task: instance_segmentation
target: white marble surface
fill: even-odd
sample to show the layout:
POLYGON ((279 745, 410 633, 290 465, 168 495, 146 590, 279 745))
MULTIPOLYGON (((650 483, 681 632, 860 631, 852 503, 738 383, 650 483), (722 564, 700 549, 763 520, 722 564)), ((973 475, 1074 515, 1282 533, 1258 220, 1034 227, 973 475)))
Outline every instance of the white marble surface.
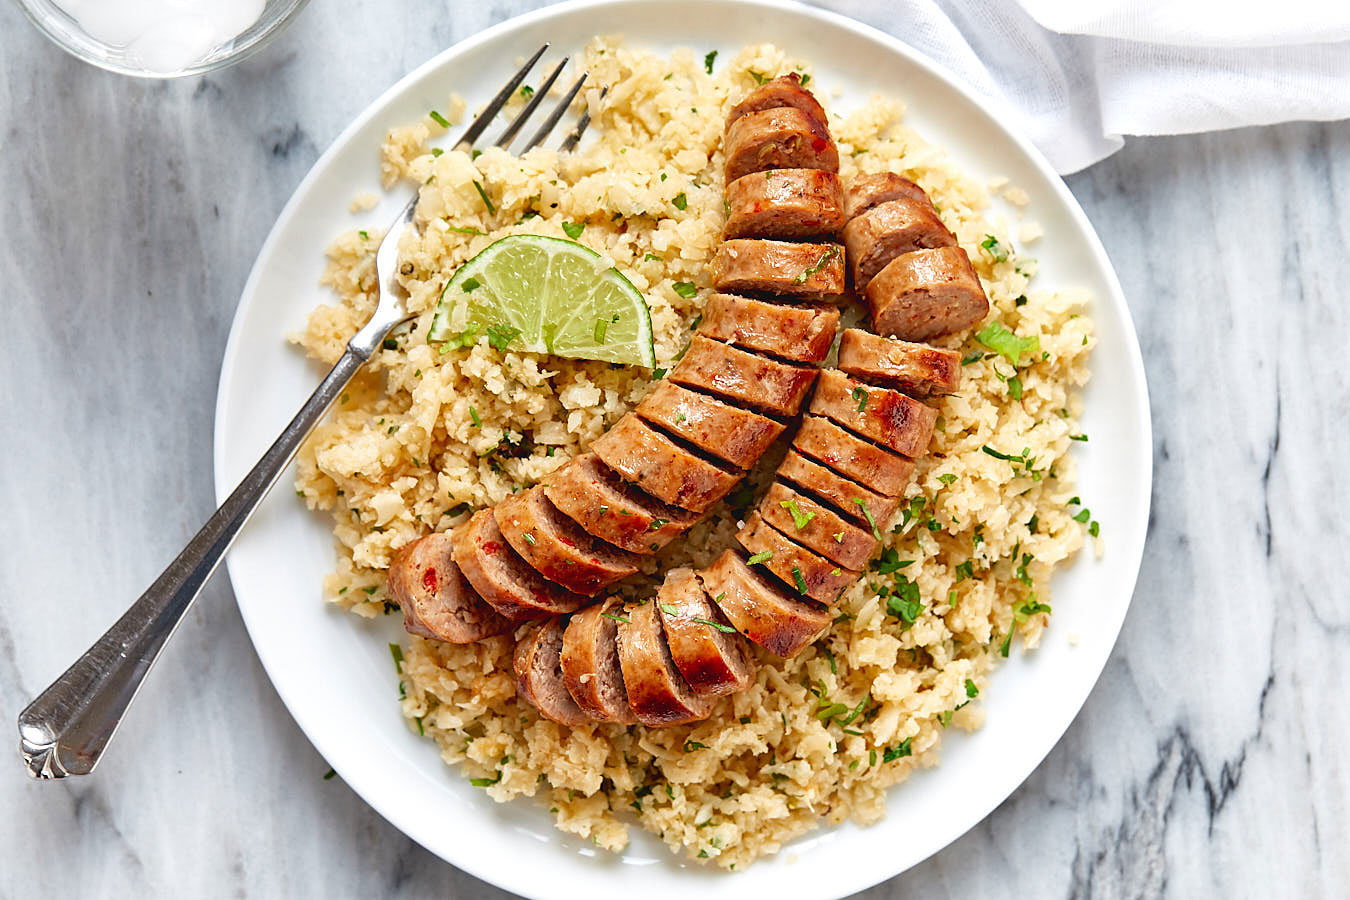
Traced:
MULTIPOLYGON (((1349 442, 1350 122, 1132 141, 1119 155, 1069 179, 1117 265, 1140 333, 1154 404, 1156 486, 1145 566, 1120 643, 1084 711, 1039 771, 986 821, 939 855, 865 897, 1342 897, 1350 877, 1350 595, 1344 581, 1349 442)), ((161 84, 126 81, 74 62, 40 39, 11 4, 0 4, 0 284, 10 335, 0 368, 0 552, 5 580, 0 619, 0 727, 92 640, 161 568, 212 509, 210 443, 217 373, 232 312, 254 254, 291 189, 344 124, 395 79, 453 41, 538 3, 421 4, 414 15, 391 16, 384 3, 316 2, 273 47, 236 68, 195 81, 161 84)), ((284 711, 252 652, 224 578, 212 583, 159 666, 96 777, 55 784, 29 783, 14 756, 0 770, 0 896, 506 896, 434 858, 394 830, 335 778, 284 711)))

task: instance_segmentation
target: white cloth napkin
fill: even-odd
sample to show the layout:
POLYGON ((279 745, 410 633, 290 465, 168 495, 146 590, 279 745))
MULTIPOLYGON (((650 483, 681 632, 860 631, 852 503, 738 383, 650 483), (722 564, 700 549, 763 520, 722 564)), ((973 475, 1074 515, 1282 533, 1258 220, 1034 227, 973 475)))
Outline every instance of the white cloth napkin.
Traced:
POLYGON ((1077 171, 1113 153, 1123 145, 1123 136, 1189 133, 1296 120, 1332 120, 1350 117, 1350 4, 1345 0, 1054 0, 812 0, 819 4, 884 30, 944 65, 981 93, 1000 99, 1021 115, 1025 131, 1062 174, 1077 171))

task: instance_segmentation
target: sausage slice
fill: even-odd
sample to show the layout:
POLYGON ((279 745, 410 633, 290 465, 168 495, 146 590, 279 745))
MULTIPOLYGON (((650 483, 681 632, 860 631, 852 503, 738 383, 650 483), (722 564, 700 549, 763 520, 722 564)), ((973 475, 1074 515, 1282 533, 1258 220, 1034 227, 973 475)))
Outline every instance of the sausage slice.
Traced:
POLYGON ((851 569, 862 570, 879 544, 869 524, 858 525, 780 481, 774 481, 759 505, 759 511, 764 520, 796 542, 838 564, 851 569))
POLYGON ((833 369, 822 370, 810 407, 812 413, 825 416, 857 434, 907 457, 914 458, 925 452, 937 417, 937 410, 890 388, 862 384, 833 369))
POLYGON ((877 332, 910 341, 922 341, 964 330, 978 323, 988 313, 989 305, 985 292, 965 250, 959 247, 943 247, 906 253, 892 260, 867 285, 865 293, 877 332))
POLYGON ((511 624, 480 598, 463 576, 452 557, 453 542, 449 533, 440 532, 427 535, 404 546, 393 557, 388 572, 388 588, 404 614, 404 628, 408 633, 455 644, 472 643, 508 630, 511 624))
POLYGON ((593 453, 585 453, 548 477, 544 490, 550 501, 563 513, 595 537, 628 551, 642 554, 653 553, 698 522, 698 516, 686 510, 663 503, 625 482, 593 453))
POLYGON ((708 301, 699 332, 712 338, 786 360, 819 364, 828 356, 838 326, 839 311, 831 306, 792 306, 716 292, 708 301))
POLYGON ((726 190, 728 217, 724 233, 726 238, 753 237, 786 239, 833 238, 845 225, 843 189, 836 173, 802 167, 798 169, 775 169, 747 174, 728 184, 726 190))
POLYGON ((776 108, 791 107, 803 112, 822 132, 828 133, 828 119, 823 109, 812 93, 802 86, 800 76, 795 72, 775 78, 759 86, 733 107, 727 118, 728 128, 738 119, 748 114, 776 108))
POLYGON ((513 623, 574 611, 587 603, 587 598, 572 593, 543 577, 515 552, 500 531, 491 509, 480 509, 466 522, 457 527, 452 534, 454 561, 477 593, 498 612, 513 623))
POLYGON ((617 643, 620 663, 630 707, 640 723, 653 727, 678 724, 704 718, 710 713, 717 698, 696 695, 673 663, 670 650, 654 602, 646 602, 641 605, 628 607, 623 611, 627 621, 619 622, 617 643))
POLYGON ((497 525, 513 549, 531 566, 546 578, 577 594, 593 596, 609 585, 638 571, 640 557, 594 538, 572 520, 560 512, 548 499, 542 486, 537 485, 526 491, 509 496, 493 508, 497 525))
POLYGON ((928 203, 906 198, 882 203, 849 220, 844 229, 843 236, 855 290, 861 292, 883 267, 898 256, 920 249, 955 246, 957 242, 954 234, 948 230, 928 203))
POLYGON ((737 404, 747 406, 774 416, 793 417, 798 413, 817 375, 817 369, 780 362, 740 349, 695 333, 683 358, 669 374, 670 381, 709 392, 737 404))
POLYGON ((841 475, 824 465, 810 459, 794 449, 790 449, 779 466, 776 475, 795 485, 809 495, 827 502, 837 511, 861 525, 872 527, 866 516, 868 511, 879 525, 889 519, 899 502, 899 497, 883 495, 841 475))
POLYGON ((681 568, 669 571, 656 599, 673 662, 695 693, 703 695, 720 695, 737 692, 749 686, 755 671, 744 641, 726 621, 709 600, 693 570, 681 568))
POLYGON ((892 172, 877 173, 857 176, 850 182, 845 194, 845 214, 849 220, 882 203, 900 199, 914 200, 932 206, 932 201, 924 190, 912 181, 892 172))
POLYGON ((767 523, 757 510, 751 514, 735 538, 749 554, 751 560, 756 560, 798 595, 821 603, 832 604, 837 600, 840 593, 860 577, 860 572, 843 567, 798 544, 767 523))
POLYGON ((589 716, 599 721, 631 724, 637 721, 630 708, 619 661, 617 645, 618 618, 624 618, 622 602, 615 596, 604 601, 574 613, 566 625, 561 650, 561 668, 566 688, 579 707, 589 716))
POLYGON ((800 599, 785 592, 776 582, 757 573, 736 550, 726 550, 715 562, 699 574, 706 591, 730 623, 744 636, 774 655, 785 658, 794 656, 816 639, 832 623, 833 613, 829 608, 800 599))
POLYGON ((920 343, 913 343, 884 337, 858 329, 845 329, 839 348, 838 369, 863 381, 890 386, 918 399, 952 394, 959 388, 961 373, 961 353, 920 343))
POLYGON ((780 107, 744 114, 728 126, 724 140, 725 160, 725 181, 730 183, 748 174, 768 169, 807 168, 836 172, 840 168, 837 148, 827 129, 823 129, 806 114, 794 107, 780 107))
POLYGON ((544 717, 563 725, 574 726, 586 724, 591 719, 573 699, 566 688, 560 666, 560 653, 563 643, 563 627, 566 620, 559 616, 541 622, 532 623, 514 650, 513 667, 517 677, 518 693, 539 710, 544 717))
POLYGON ((794 243, 771 240, 740 238, 725 241, 719 246, 711 264, 713 285, 717 290, 727 292, 756 292, 815 299, 844 293, 845 287, 844 248, 834 243, 794 243))
POLYGON ((687 389, 671 381, 662 381, 636 408, 636 414, 667 432, 688 441, 709 455, 719 458, 742 470, 752 467, 785 428, 781 423, 747 410, 732 406, 706 394, 687 389))
POLYGON ((592 448, 598 458, 622 477, 663 502, 701 515, 736 486, 740 476, 736 471, 705 459, 679 445, 635 416, 625 415, 599 439, 595 441, 592 448))
POLYGON ((802 424, 793 442, 794 449, 834 471, 887 497, 898 497, 910 482, 914 467, 913 461, 856 436, 826 418, 808 415, 803 418, 802 424))

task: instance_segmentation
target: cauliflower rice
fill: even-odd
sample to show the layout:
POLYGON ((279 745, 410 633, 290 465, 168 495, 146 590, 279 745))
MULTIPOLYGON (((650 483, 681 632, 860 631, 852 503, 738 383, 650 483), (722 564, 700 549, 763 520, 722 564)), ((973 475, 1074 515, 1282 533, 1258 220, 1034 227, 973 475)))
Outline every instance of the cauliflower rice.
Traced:
MULTIPOLYGON (((925 188, 975 263, 992 303, 991 318, 1040 347, 1020 369, 965 336, 945 343, 966 353, 962 391, 943 400, 929 455, 919 460, 906 505, 887 524, 884 557, 840 600, 835 627, 795 659, 779 660, 757 649, 758 675, 752 688, 724 699, 707 721, 661 729, 607 725, 568 729, 546 720, 516 695, 510 635, 465 647, 411 637, 401 663, 402 710, 409 723, 498 802, 524 795, 541 798, 561 828, 613 851, 624 848, 634 821, 690 857, 737 869, 824 822, 876 822, 884 813, 886 788, 937 762, 944 730, 979 728, 989 675, 1002 655, 1035 647, 1048 620, 1051 572, 1084 544, 1087 515, 1075 506, 1072 443, 1094 337, 1082 296, 1030 290, 1036 261, 1013 250, 1011 226, 989 220, 990 187, 964 174, 902 124, 902 104, 877 96, 847 117, 831 116, 843 176, 897 170, 925 188)), ((586 223, 578 240, 609 258, 648 297, 659 365, 668 367, 686 343, 709 290, 706 269, 724 223, 721 141, 726 108, 764 77, 812 68, 769 45, 748 47, 707 74, 703 55, 683 50, 666 59, 599 37, 584 54, 593 84, 611 85, 603 104, 594 89, 587 96, 596 124, 593 147, 569 158, 541 148, 519 159, 493 147, 478 156, 429 149, 445 129, 440 113, 390 133, 381 151, 384 181, 420 183, 419 230, 400 246, 414 326, 385 344, 302 451, 297 486, 310 508, 332 513, 339 561, 323 584, 327 598, 365 617, 389 614, 384 572, 397 548, 537 481, 580 452, 642 398, 653 382, 649 370, 496 350, 482 337, 469 347, 431 346, 424 340, 441 288, 458 265, 502 236, 519 232, 564 237, 563 223, 586 223), (496 211, 490 214, 474 183, 482 184, 496 211), (674 285, 689 282, 700 289, 686 298, 674 285)), ((315 359, 331 364, 377 303, 374 255, 380 233, 350 230, 331 243, 325 280, 338 302, 314 310, 297 341, 315 359)), ((781 448, 702 523, 644 564, 643 574, 622 590, 649 598, 668 567, 709 562, 732 541, 738 519, 773 473, 781 448)), ((463 116, 464 103, 452 98, 444 108, 453 121, 463 116)), ((1040 233, 1023 225, 1019 242, 1040 233)))

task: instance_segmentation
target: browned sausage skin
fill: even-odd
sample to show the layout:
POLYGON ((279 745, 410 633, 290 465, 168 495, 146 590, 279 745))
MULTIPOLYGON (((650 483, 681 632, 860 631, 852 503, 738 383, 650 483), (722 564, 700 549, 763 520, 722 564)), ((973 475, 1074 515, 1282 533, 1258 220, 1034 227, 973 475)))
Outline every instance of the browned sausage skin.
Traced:
MULTIPOLYGON (((759 505, 759 512, 767 522, 796 542, 837 564, 853 570, 862 570, 879 544, 873 532, 871 523, 860 525, 846 519, 836 512, 780 481, 772 484, 759 505)), ((863 501, 864 511, 875 520, 875 515, 863 501)))
POLYGON ((847 374, 861 380, 892 387, 916 398, 936 397, 954 393, 959 385, 961 372, 961 354, 955 351, 884 337, 857 329, 846 329, 841 338, 837 367, 847 374))
POLYGON ((836 370, 826 370, 821 373, 810 407, 811 412, 828 418, 859 435, 911 459, 924 453, 937 417, 936 410, 897 391, 856 381, 836 370))
POLYGON ((656 599, 673 662, 694 692, 703 695, 721 695, 738 691, 748 686, 754 675, 754 668, 743 640, 726 621, 709 600, 693 569, 682 568, 669 571, 656 599))
POLYGON ((733 295, 718 293, 711 297, 704 311, 699 333, 730 344, 790 361, 818 364, 827 358, 836 333, 839 319, 838 309, 828 306, 792 306, 733 295))
POLYGON ((641 724, 653 727, 678 724, 703 718, 711 711, 715 698, 696 695, 673 663, 655 602, 647 601, 639 605, 626 607, 623 612, 624 620, 618 623, 618 653, 630 707, 641 724))
POLYGON ((623 603, 615 596, 572 614, 564 632, 561 654, 561 668, 566 688, 581 709, 597 721, 630 724, 638 721, 630 708, 619 661, 617 645, 617 624, 623 617, 623 603))
POLYGON ((693 444, 704 452, 743 470, 752 466, 785 429, 781 423, 700 392, 683 387, 669 380, 663 380, 636 408, 637 415, 667 432, 693 444))
POLYGON ((914 468, 913 461, 874 444, 855 435, 824 417, 811 415, 803 417, 802 424, 793 442, 794 449, 852 480, 870 486, 883 496, 898 497, 910 482, 914 468))
POLYGON ((477 510, 469 520, 456 528, 452 535, 454 560, 475 591, 500 614, 514 622, 571 612, 586 604, 587 598, 570 592, 543 577, 526 563, 512 548, 499 529, 491 508, 477 510))
POLYGON ((883 172, 874 174, 860 175, 853 179, 845 192, 845 214, 847 219, 851 220, 880 204, 900 199, 914 200, 934 208, 931 200, 923 189, 912 181, 892 172, 883 172))
POLYGON ((830 625, 834 615, 830 609, 790 594, 773 579, 756 573, 737 550, 727 550, 710 566, 700 572, 700 577, 709 596, 739 633, 774 655, 785 658, 794 656, 813 642, 830 625))
POLYGON ((476 594, 453 561, 453 542, 450 534, 441 532, 428 535, 407 544, 396 553, 389 566, 388 585, 391 594, 403 612, 405 630, 412 634, 456 644, 472 643, 508 630, 511 624, 476 594))
POLYGON ((817 169, 772 169, 745 175, 728 184, 726 192, 728 217, 724 232, 726 238, 752 237, 786 239, 831 238, 845 226, 842 188, 837 174, 817 169))
POLYGON ((668 376, 672 382, 712 393, 734 404, 750 407, 766 414, 785 418, 797 415, 817 375, 817 369, 776 361, 720 342, 697 333, 692 339, 685 355, 668 376))
POLYGON ((800 545, 766 522, 759 511, 754 511, 748 517, 735 538, 750 555, 750 561, 765 568, 798 596, 827 604, 836 602, 840 594, 860 576, 859 572, 843 567, 800 545))
POLYGON ((809 168, 837 172, 839 167, 837 147, 826 131, 824 135, 808 115, 793 107, 779 107, 746 114, 735 120, 728 129, 725 141, 725 178, 728 184, 750 173, 771 169, 809 168))
POLYGON ((910 199, 898 199, 877 205, 849 221, 844 229, 843 237, 855 290, 861 292, 881 269, 898 256, 920 249, 956 246, 956 239, 932 210, 931 205, 910 199))
POLYGON ((713 286, 720 291, 734 293, 767 293, 788 297, 815 299, 842 294, 845 289, 844 248, 834 243, 795 243, 772 240, 742 238, 725 241, 718 249, 711 264, 713 286))
POLYGON ((514 650, 513 667, 517 677, 518 692, 547 718, 562 725, 575 726, 585 724, 591 719, 574 700, 565 687, 560 662, 565 620, 558 616, 544 621, 530 624, 514 650))
POLYGON ((632 552, 641 554, 654 553, 697 522, 699 516, 684 509, 664 503, 625 482, 592 452, 580 455, 548 477, 544 487, 545 493, 558 509, 595 537, 632 552))
POLYGON ((828 136, 828 119, 819 102, 810 91, 802 86, 800 74, 790 73, 775 78, 759 86, 734 106, 728 114, 726 125, 728 131, 737 119, 749 114, 775 108, 792 107, 803 113, 816 127, 820 133, 828 136))
POLYGON ((500 531, 516 552, 534 569, 546 578, 577 594, 593 596, 609 585, 636 572, 640 559, 635 555, 596 539, 557 509, 547 497, 543 486, 537 486, 508 497, 492 509, 500 531))
POLYGON ((868 512, 877 523, 888 521, 900 500, 896 495, 886 496, 842 475, 825 465, 805 456, 794 447, 785 456, 777 472, 778 477, 790 482, 812 497, 821 499, 842 514, 860 524, 870 525, 868 512))
POLYGON ((964 330, 976 324, 984 318, 989 308, 987 297, 965 250, 958 246, 913 251, 894 258, 867 284, 865 294, 877 332, 910 341, 922 341, 964 330))
POLYGON ((739 480, 739 473, 733 469, 708 461, 691 450, 686 449, 635 416, 625 415, 604 435, 593 444, 593 450, 600 460, 628 481, 665 503, 701 514, 732 490, 739 480))

